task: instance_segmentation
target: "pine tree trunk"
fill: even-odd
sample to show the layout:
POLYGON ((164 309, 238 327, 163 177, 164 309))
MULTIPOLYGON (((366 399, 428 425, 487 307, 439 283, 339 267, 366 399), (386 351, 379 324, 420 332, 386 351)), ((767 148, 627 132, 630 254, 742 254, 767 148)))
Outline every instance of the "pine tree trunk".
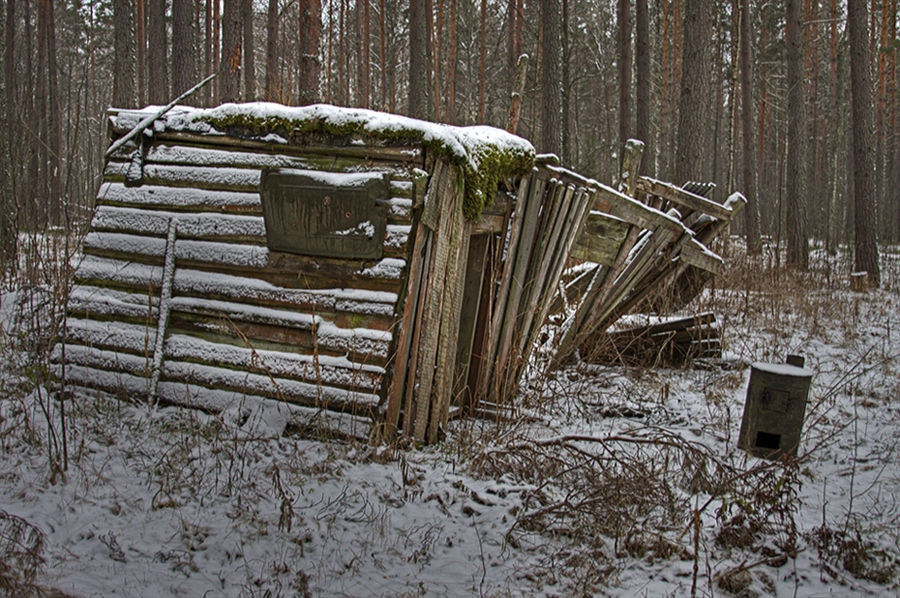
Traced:
POLYGON ((426 97, 428 80, 427 71, 426 47, 427 43, 426 30, 426 0, 410 0, 409 19, 409 55, 408 115, 414 118, 426 118, 426 97))
POLYGON ((690 180, 701 180, 707 176, 703 171, 704 152, 706 148, 706 125, 705 118, 709 84, 710 44, 711 33, 709 24, 713 9, 712 2, 708 0, 696 0, 685 3, 683 22, 683 43, 681 89, 678 108, 678 138, 675 165, 675 178, 678 185, 690 180))
POLYGON ((148 9, 148 99, 151 104, 164 105, 170 100, 168 81, 168 72, 167 39, 165 18, 166 0, 149 0, 148 9))
POLYGON ((788 123, 786 191, 787 259, 788 264, 804 269, 808 268, 808 238, 806 229, 805 172, 804 147, 805 131, 804 65, 801 32, 801 21, 800 0, 786 0, 786 15, 785 38, 787 48, 787 115, 788 123))
POLYGON ((873 124, 872 113, 872 94, 869 51, 866 27, 866 3, 850 1, 848 5, 848 26, 850 50, 852 136, 853 154, 854 230, 855 270, 867 272, 870 286, 880 286, 880 273, 876 240, 873 172, 874 168, 874 147, 872 135, 873 124))
POLYGON ((269 0, 267 9, 266 46, 266 100, 275 102, 282 101, 282 98, 278 74, 279 51, 278 53, 279 13, 278 0, 269 0))
POLYGON ((618 0, 617 7, 617 38, 619 85, 619 143, 617 151, 621 158, 626 141, 631 137, 631 103, 632 81, 632 39, 630 15, 630 0, 618 0))
MULTIPOLYGON (((481 0, 480 21, 480 39, 479 74, 479 92, 478 115, 479 123, 484 123, 486 118, 486 65, 487 47, 486 43, 487 31, 487 0, 481 0)), ((544 2, 549 0, 542 0, 542 7, 544 2)))
MULTIPOLYGON (((198 83, 195 71, 196 36, 192 16, 192 0, 173 0, 172 68, 172 96, 178 96, 198 83)), ((195 103, 190 97, 184 101, 190 104, 195 103)))
POLYGON ((320 5, 320 0, 300 0, 300 24, 299 39, 300 43, 299 70, 299 89, 298 100, 300 105, 307 105, 316 103, 320 101, 319 89, 320 75, 320 64, 318 58, 319 43, 321 34, 320 5))
POLYGON ((253 18, 254 14, 253 5, 253 0, 244 0, 242 8, 243 42, 242 46, 244 50, 243 55, 244 62, 243 66, 244 80, 244 101, 255 101, 258 97, 257 90, 255 60, 255 52, 253 18))
POLYGON ((4 65, 6 128, 6 149, 12 176, 5 177, 8 185, 0 203, 0 274, 14 273, 17 265, 17 238, 16 223, 18 182, 15 174, 20 170, 13 156, 18 156, 21 150, 16 147, 15 124, 14 120, 18 114, 16 98, 15 58, 16 0, 7 0, 5 24, 4 65))
POLYGON ((218 77, 220 97, 221 102, 241 102, 241 68, 243 60, 242 53, 242 10, 243 0, 224 0, 222 22, 222 39, 220 73, 218 77))
POLYGON ((137 104, 142 106, 146 103, 147 93, 146 66, 146 50, 147 46, 146 29, 146 21, 145 0, 136 0, 135 5, 136 35, 136 51, 137 95, 137 104))
POLYGON ((752 70, 750 13, 749 0, 740 0, 740 47, 739 54, 741 75, 741 120, 742 126, 743 190, 748 203, 744 211, 746 216, 746 240, 748 251, 754 255, 760 253, 760 215, 757 195, 756 164, 755 160, 756 156, 754 139, 752 85, 752 70))
POLYGON ((635 50, 636 73, 635 136, 645 144, 641 169, 644 174, 653 173, 654 158, 653 137, 651 123, 651 85, 650 22, 648 0, 635 0, 636 27, 635 50))
POLYGON ((457 38, 457 0, 450 0, 450 18, 449 29, 447 71, 447 97, 445 115, 446 122, 452 124, 456 123, 455 107, 457 64, 458 57, 457 50, 458 39, 457 38))
POLYGON ((556 0, 540 0, 541 20, 543 28, 542 61, 542 97, 541 106, 542 122, 541 143, 540 152, 551 153, 558 155, 561 153, 560 134, 560 107, 561 103, 560 58, 560 32, 561 28, 559 6, 556 0))
POLYGON ((113 106, 121 108, 135 108, 135 77, 134 66, 135 62, 134 49, 134 37, 133 6, 131 0, 114 0, 113 4, 114 22, 114 57, 113 106))

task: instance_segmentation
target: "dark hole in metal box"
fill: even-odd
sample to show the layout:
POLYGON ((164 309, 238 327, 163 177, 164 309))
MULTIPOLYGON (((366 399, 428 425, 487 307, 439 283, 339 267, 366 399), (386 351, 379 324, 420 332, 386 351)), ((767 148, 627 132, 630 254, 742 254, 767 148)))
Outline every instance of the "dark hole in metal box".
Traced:
POLYGON ((780 449, 781 435, 758 431, 755 444, 756 447, 775 450, 780 449))
POLYGON ((365 259, 377 259, 382 258, 386 226, 385 208, 376 205, 376 199, 386 197, 388 185, 382 173, 336 173, 282 169, 263 171, 261 178, 261 194, 268 247, 272 250, 303 255, 365 259))

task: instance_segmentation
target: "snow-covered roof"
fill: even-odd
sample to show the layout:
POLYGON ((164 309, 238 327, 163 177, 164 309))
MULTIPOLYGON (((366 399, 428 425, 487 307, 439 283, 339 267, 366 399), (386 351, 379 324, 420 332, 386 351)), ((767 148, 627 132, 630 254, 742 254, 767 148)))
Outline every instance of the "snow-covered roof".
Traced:
MULTIPOLYGON (((153 128, 207 135, 230 135, 286 145, 299 135, 319 134, 379 141, 420 143, 463 170, 465 177, 465 213, 470 218, 477 217, 485 205, 491 201, 498 182, 502 178, 519 176, 529 171, 534 164, 535 148, 526 140, 493 127, 483 126, 459 127, 428 122, 397 115, 362 109, 344 108, 320 104, 301 107, 290 107, 272 103, 259 102, 240 104, 226 104, 210 109, 177 106, 158 120, 153 128)), ((152 114, 158 107, 147 107, 141 111, 123 114, 125 120, 152 114)))

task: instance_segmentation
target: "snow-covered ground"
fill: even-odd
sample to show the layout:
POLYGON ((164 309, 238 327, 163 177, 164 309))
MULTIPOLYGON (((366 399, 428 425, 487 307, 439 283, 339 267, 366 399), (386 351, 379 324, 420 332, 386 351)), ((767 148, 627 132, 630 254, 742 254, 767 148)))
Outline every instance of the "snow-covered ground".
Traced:
POLYGON ((441 445, 420 449, 353 445, 281 434, 286 422, 277 405, 237 405, 218 415, 172 408, 156 409, 107 398, 66 401, 67 471, 54 471, 50 464, 62 458, 62 428, 58 406, 36 384, 42 369, 12 348, 18 328, 11 316, 15 295, 4 295, 4 371, 0 384, 0 590, 38 565, 21 545, 44 557, 34 581, 72 597, 241 596, 792 596, 897 595, 900 501, 900 263, 895 255, 884 255, 884 287, 867 295, 850 293, 846 263, 815 253, 811 273, 801 277, 732 256, 733 268, 688 311, 716 311, 727 358, 688 369, 599 367, 580 364, 524 383, 514 420, 497 423, 471 419, 454 422, 441 445), (814 374, 798 461, 772 462, 751 458, 736 447, 751 361, 782 362, 787 354, 802 354, 814 374))

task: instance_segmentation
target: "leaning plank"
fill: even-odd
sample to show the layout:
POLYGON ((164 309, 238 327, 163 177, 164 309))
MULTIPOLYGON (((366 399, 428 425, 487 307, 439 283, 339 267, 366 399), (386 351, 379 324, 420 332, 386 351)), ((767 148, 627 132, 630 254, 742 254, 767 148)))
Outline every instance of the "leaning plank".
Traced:
MULTIPOLYGON (((426 283, 429 287, 428 298, 425 307, 423 339, 417 371, 418 392, 415 427, 413 438, 418 442, 425 442, 429 418, 429 414, 434 402, 432 394, 438 352, 444 302, 451 300, 446 295, 447 277, 451 255, 453 228, 452 221, 454 213, 461 207, 456 205, 456 195, 450 191, 455 175, 447 164, 439 163, 434 172, 431 183, 434 187, 434 195, 431 199, 431 203, 435 203, 438 198, 449 198, 440 211, 429 277, 426 283)), ((426 210, 430 201, 426 200, 426 210)))
POLYGON ((722 258, 705 247, 694 238, 683 247, 680 254, 681 260, 685 263, 715 274, 719 273, 724 263, 722 258))
POLYGON ((727 207, 701 196, 677 187, 670 183, 660 181, 647 177, 639 177, 637 187, 640 192, 658 196, 677 205, 708 214, 720 220, 729 221, 733 218, 733 211, 727 207))
MULTIPOLYGON (((440 428, 447 424, 454 379, 459 331, 463 297, 465 269, 471 235, 470 226, 464 216, 461 209, 457 208, 450 224, 454 230, 451 239, 451 252, 447 270, 448 296, 444 302, 441 314, 441 335, 439 343, 435 369, 434 396, 426 442, 431 443, 437 442, 440 428)), ((451 178, 450 192, 458 194, 462 191, 457 189, 451 178)), ((457 200, 457 207, 462 203, 457 200)))
MULTIPOLYGON (((388 405, 385 417, 385 433, 388 440, 393 439, 398 429, 399 418, 408 370, 410 366, 410 356, 415 318, 417 312, 422 280, 422 260, 413 260, 410 266, 406 296, 403 312, 403 316, 399 324, 400 329, 394 361, 394 367, 388 394, 388 405)), ((419 223, 412 255, 421 255, 423 251, 426 237, 424 226, 419 223)))
POLYGON ((537 171, 533 170, 530 176, 524 177, 520 182, 514 212, 509 222, 509 238, 507 258, 504 263, 492 311, 488 316, 490 324, 486 333, 485 344, 486 351, 482 360, 484 368, 481 373, 479 387, 476 391, 476 397, 487 397, 500 339, 500 328, 506 313, 506 305, 512 282, 511 272, 515 265, 514 257, 517 252, 522 230, 522 223, 524 215, 532 194, 536 192, 535 187, 543 184, 537 176, 537 171))
POLYGON ((597 197, 595 208, 604 211, 629 223, 645 229, 652 230, 658 227, 666 228, 675 232, 681 232, 685 227, 679 220, 660 211, 649 207, 605 185, 596 183, 597 197))

